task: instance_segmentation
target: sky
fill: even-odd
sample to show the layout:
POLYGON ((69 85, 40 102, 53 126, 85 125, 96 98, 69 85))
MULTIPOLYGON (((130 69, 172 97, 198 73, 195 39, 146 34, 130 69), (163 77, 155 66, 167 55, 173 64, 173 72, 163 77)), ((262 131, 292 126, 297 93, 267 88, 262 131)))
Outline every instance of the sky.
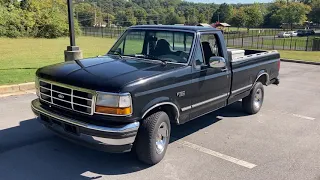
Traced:
POLYGON ((262 3, 272 2, 272 0, 185 0, 187 1, 194 2, 209 3, 214 3, 218 4, 225 3, 230 3, 235 4, 240 3, 244 4, 257 2, 262 3))

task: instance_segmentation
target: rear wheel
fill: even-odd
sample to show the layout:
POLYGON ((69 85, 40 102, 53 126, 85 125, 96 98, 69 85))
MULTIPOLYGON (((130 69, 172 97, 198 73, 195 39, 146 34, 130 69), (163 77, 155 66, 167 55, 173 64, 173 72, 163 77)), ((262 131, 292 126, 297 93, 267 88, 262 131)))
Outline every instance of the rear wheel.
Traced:
POLYGON ((245 112, 246 112, 249 114, 256 114, 261 108, 263 103, 264 95, 264 90, 263 85, 261 82, 257 82, 252 89, 250 94, 246 97, 242 99, 242 106, 245 112))
POLYGON ((145 163, 152 165, 156 164, 162 160, 166 152, 170 137, 170 133, 171 129, 169 117, 164 111, 160 111, 152 114, 143 120, 141 125, 134 145, 134 149, 137 156, 139 160, 145 163))

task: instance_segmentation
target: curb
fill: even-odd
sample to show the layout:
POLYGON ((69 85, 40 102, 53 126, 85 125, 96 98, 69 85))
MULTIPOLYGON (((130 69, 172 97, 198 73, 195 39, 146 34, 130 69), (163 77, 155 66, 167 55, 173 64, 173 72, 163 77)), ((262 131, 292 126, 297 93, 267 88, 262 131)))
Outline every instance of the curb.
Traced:
POLYGON ((23 92, 33 90, 35 89, 35 83, 33 82, 28 82, 30 83, 26 83, 11 85, 6 85, 0 86, 0 95, 5 94, 19 92, 23 92))
POLYGON ((319 65, 320 65, 320 62, 305 61, 300 60, 288 59, 280 59, 281 61, 286 62, 299 63, 304 64, 319 65))

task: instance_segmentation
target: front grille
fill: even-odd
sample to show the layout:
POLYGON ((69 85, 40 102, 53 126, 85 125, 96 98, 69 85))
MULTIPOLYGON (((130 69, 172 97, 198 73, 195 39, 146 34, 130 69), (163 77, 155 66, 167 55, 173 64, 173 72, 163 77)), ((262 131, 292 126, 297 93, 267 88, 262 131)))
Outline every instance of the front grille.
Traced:
POLYGON ((92 115, 94 111, 93 107, 94 103, 94 97, 93 93, 87 92, 80 90, 77 88, 72 88, 64 85, 60 85, 56 83, 49 82, 40 80, 39 82, 40 88, 40 99, 45 102, 49 104, 51 104, 64 108, 78 112, 92 115))

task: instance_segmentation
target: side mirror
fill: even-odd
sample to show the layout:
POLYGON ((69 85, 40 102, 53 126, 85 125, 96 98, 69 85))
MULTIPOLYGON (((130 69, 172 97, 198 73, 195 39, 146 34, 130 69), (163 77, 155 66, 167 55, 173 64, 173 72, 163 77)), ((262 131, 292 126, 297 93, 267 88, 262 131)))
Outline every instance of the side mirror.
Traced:
POLYGON ((225 68, 226 66, 226 62, 224 58, 223 57, 213 56, 215 57, 211 57, 209 60, 209 66, 213 68, 225 68))

